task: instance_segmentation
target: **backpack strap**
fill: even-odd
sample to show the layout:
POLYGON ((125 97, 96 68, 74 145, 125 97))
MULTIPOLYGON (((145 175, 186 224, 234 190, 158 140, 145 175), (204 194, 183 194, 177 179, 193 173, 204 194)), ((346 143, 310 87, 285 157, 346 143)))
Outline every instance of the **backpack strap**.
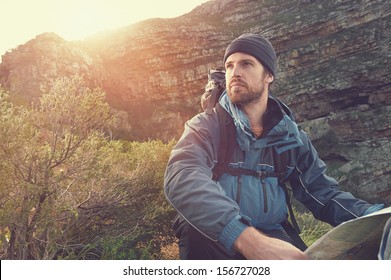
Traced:
POLYGON ((308 248, 300 236, 301 231, 294 214, 290 197, 285 182, 281 182, 279 183, 283 190, 285 194, 286 203, 288 208, 289 215, 281 224, 281 225, 286 232, 290 237, 294 243, 295 246, 301 250, 304 251, 308 248), (291 222, 289 222, 288 217, 290 218, 291 222))
POLYGON ((220 140, 218 150, 218 156, 217 163, 212 171, 214 180, 218 180, 223 174, 227 172, 227 168, 229 167, 229 163, 233 155, 236 142, 236 129, 232 118, 218 102, 215 107, 218 116, 218 120, 220 135, 220 140))
POLYGON ((293 242, 296 247, 303 251, 307 250, 307 246, 304 242, 300 236, 301 230, 298 224, 292 208, 292 204, 291 200, 286 183, 288 179, 284 173, 291 158, 295 156, 294 150, 288 150, 278 155, 276 154, 272 155, 276 158, 278 158, 275 168, 277 172, 282 175, 278 178, 279 186, 283 189, 285 196, 286 204, 288 208, 288 214, 285 220, 280 224, 288 235, 289 235, 293 242), (288 217, 290 220, 289 222, 288 217))

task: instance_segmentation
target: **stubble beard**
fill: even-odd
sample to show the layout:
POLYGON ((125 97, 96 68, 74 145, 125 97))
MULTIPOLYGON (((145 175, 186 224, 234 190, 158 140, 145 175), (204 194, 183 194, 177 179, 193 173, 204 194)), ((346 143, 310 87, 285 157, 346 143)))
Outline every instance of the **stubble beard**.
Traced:
POLYGON ((233 89, 230 85, 227 90, 228 94, 229 99, 230 98, 231 102, 239 106, 244 106, 249 104, 254 103, 260 100, 263 94, 264 89, 262 85, 261 87, 257 89, 253 89, 249 88, 247 84, 242 82, 240 82, 241 86, 238 88, 233 89))

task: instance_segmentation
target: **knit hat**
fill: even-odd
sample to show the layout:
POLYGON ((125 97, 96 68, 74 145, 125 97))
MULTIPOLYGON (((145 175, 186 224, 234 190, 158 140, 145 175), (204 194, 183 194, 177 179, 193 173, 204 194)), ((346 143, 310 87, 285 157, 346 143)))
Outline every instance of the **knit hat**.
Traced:
POLYGON ((273 76, 275 76, 277 66, 276 63, 277 60, 275 51, 273 47, 269 41, 263 37, 257 34, 244 34, 239 37, 233 40, 228 46, 225 52, 224 59, 224 64, 229 56, 234 53, 239 52, 245 53, 255 57, 264 67, 268 69, 273 76))

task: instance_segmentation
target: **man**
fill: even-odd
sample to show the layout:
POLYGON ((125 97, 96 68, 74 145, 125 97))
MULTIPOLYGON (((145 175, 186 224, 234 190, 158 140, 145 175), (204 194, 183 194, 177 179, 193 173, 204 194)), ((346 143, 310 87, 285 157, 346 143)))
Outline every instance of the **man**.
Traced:
MULTIPOLYGON (((165 176, 165 195, 180 215, 174 224, 174 230, 179 238, 180 254, 181 259, 308 259, 307 255, 290 243, 294 243, 284 231, 281 224, 287 217, 287 209, 285 195, 276 178, 266 178, 262 183, 259 177, 224 174, 216 181, 212 179, 212 169, 216 163, 219 141, 219 127, 217 114, 200 113, 187 123, 184 133, 171 154, 165 176)), ((230 43, 225 51, 224 62, 226 73, 226 93, 220 98, 219 103, 232 117, 235 123, 237 144, 230 165, 258 171, 273 171, 273 164, 284 151, 295 148, 299 151, 296 159, 288 164, 289 180, 295 197, 300 201, 319 219, 335 225, 380 209, 383 205, 371 205, 364 201, 355 198, 349 193, 340 191, 336 181, 325 175, 325 166, 305 133, 298 130, 297 125, 287 113, 279 101, 269 95, 269 87, 275 78, 276 68, 276 54, 271 44, 264 37, 254 34, 244 34, 230 43)))

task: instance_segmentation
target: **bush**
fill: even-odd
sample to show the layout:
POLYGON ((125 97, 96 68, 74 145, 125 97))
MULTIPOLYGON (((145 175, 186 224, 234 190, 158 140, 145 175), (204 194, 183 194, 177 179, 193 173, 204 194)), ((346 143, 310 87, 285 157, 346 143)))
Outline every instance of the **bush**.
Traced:
POLYGON ((136 142, 127 142, 121 141, 121 146, 124 168, 133 171, 131 184, 125 188, 122 204, 117 210, 118 215, 117 218, 118 224, 112 226, 109 233, 102 238, 96 241, 91 248, 91 252, 93 251, 103 259, 162 259, 161 249, 165 244, 174 242, 174 237, 171 228, 171 222, 175 214, 175 212, 165 199, 163 192, 163 181, 165 167, 174 142, 175 141, 165 144, 160 141, 150 141, 142 143, 136 142))
POLYGON ((4 90, 0 89, 0 174, 2 179, 0 183, 0 250, 1 258, 13 259, 96 258, 151 258, 158 257, 160 243, 153 242, 166 233, 172 212, 162 195, 163 173, 172 144, 164 144, 158 141, 152 141, 145 143, 131 143, 116 141, 105 137, 107 129, 113 120, 104 94, 100 89, 93 90, 87 89, 80 77, 58 79, 44 89, 39 107, 16 107, 8 100, 8 95, 4 90))

